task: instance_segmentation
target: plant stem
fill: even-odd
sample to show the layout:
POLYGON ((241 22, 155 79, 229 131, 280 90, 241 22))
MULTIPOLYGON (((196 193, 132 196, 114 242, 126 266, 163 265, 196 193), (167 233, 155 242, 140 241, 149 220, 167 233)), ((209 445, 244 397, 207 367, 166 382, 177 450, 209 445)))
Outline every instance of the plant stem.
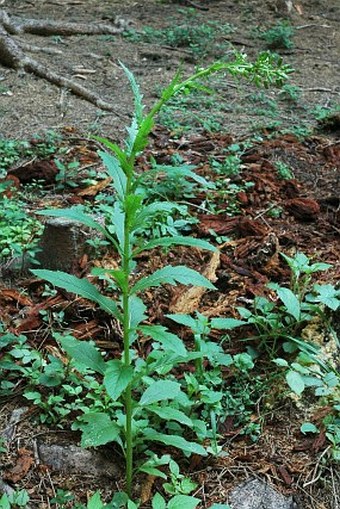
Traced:
MULTIPOLYGON (((123 324, 124 360, 125 366, 129 366, 131 361, 130 356, 130 309, 129 305, 130 255, 130 230, 128 213, 125 209, 124 228, 124 247, 122 255, 122 267, 125 278, 125 283, 122 292, 123 324)), ((126 389, 124 394, 125 400, 126 426, 126 449, 125 453, 126 465, 126 491, 130 499, 131 498, 133 463, 133 451, 132 428, 132 391, 131 384, 129 384, 126 389)), ((128 176, 126 186, 126 191, 125 198, 129 195, 131 184, 131 177, 128 176)))

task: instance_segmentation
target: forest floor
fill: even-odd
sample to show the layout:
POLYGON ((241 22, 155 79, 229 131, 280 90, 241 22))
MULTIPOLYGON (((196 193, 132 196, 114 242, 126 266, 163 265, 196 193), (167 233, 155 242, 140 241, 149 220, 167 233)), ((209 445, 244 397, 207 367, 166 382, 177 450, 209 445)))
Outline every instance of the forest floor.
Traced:
MULTIPOLYGON (((0 170, 11 177, 18 190, 7 198, 18 200, 27 213, 53 206, 89 205, 110 191, 97 152, 99 145, 92 135, 106 136, 119 144, 131 119, 133 98, 119 60, 135 74, 148 108, 180 67, 185 77, 197 67, 231 55, 233 49, 246 52, 251 60, 270 45, 261 33, 287 19, 294 30, 291 35, 285 24, 276 29, 276 51, 295 71, 283 89, 258 89, 253 85, 216 75, 208 80, 211 95, 202 90, 175 99, 160 113, 149 146, 138 162, 139 171, 147 170, 152 157, 159 164, 194 164, 196 173, 217 183, 216 190, 199 189, 186 180, 170 197, 189 209, 191 220, 185 211, 177 219, 183 223, 159 224, 157 229, 191 228, 195 236, 213 241, 220 247, 218 262, 197 250, 181 248, 140 257, 138 271, 147 274, 170 262, 214 272, 216 291, 203 292, 195 302, 186 302, 184 288, 155 290, 146 294, 149 322, 170 325, 164 315, 198 311, 208 316, 237 316, 236 307, 250 304, 257 295, 269 295, 266 285, 272 281, 289 286, 290 273, 279 252, 291 256, 301 251, 312 261, 332 264, 331 269, 315 274, 313 281, 339 287, 340 136, 339 82, 340 14, 337 0, 315 0, 295 5, 290 14, 274 9, 273 3, 254 0, 197 2, 203 9, 174 2, 96 0, 4 0, 0 4, 9 14, 24 18, 42 18, 90 23, 119 20, 127 29, 120 35, 41 37, 27 34, 19 36, 24 42, 55 50, 53 55, 39 52, 34 57, 48 67, 80 83, 114 105, 114 112, 102 111, 90 103, 31 74, 0 67, 0 170)), ((194 458, 182 467, 199 486, 194 494, 202 500, 200 507, 207 508, 214 502, 226 504, 231 489, 251 475, 269 480, 282 493, 293 496, 300 509, 338 509, 340 501, 338 464, 329 457, 330 445, 323 422, 330 403, 316 404, 314 399, 295 401, 282 382, 272 382, 267 360, 258 361, 255 376, 258 383, 246 402, 240 397, 236 405, 243 405, 248 421, 242 421, 235 408, 219 422, 220 442, 228 456, 209 459, 194 458), (319 435, 301 434, 300 427, 304 421, 312 421, 320 430, 319 435)), ((8 429, 15 408, 24 408, 2 459, 1 479, 16 489, 28 490, 33 508, 68 507, 49 503, 58 489, 70 491, 82 502, 98 488, 106 496, 125 485, 123 479, 99 478, 83 472, 67 474, 37 464, 36 444, 42 438, 52 444, 78 444, 79 435, 69 431, 69 422, 45 406, 50 426, 37 421, 39 409, 23 398, 24 384, 18 381, 14 394, 1 394, 0 429, 8 429)), ((2 333, 25 334, 30 349, 63 358, 51 336, 51 329, 64 330, 70 327, 78 339, 93 339, 102 350, 109 348, 111 356, 120 355, 121 339, 106 315, 62 292, 47 297, 41 282, 26 273, 14 276, 8 268, 8 253, 3 254, 0 293, 2 333)), ((142 494, 143 507, 150 507, 150 494, 161 487, 158 480, 139 478, 136 487, 136 498, 142 494)), ((83 255, 74 268, 76 274, 85 276, 94 264, 110 264, 110 252, 100 261, 83 255)), ((244 337, 233 330, 226 351, 234 355, 245 350, 244 337)), ((329 342, 329 330, 321 330, 305 330, 303 338, 329 342)), ((333 331, 340 329, 339 316, 329 315, 333 331)), ((160 181, 151 185, 162 194, 169 192, 160 181)), ((1 361, 8 349, 0 353, 0 374, 7 376, 1 361)), ((243 393, 252 391, 244 380, 243 393)), ((104 448, 107 457, 114 452, 104 448)))

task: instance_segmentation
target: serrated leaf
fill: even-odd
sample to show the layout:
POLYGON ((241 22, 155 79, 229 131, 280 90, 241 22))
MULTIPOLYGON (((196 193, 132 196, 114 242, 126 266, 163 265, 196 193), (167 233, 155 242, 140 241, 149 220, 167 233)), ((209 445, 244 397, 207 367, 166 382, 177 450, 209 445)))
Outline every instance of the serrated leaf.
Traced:
POLYGON ((167 266, 156 271, 152 274, 139 280, 132 289, 131 292, 135 293, 143 291, 148 288, 153 287, 157 287, 163 284, 177 285, 177 283, 186 285, 201 286, 210 289, 215 289, 215 286, 206 278, 196 271, 185 266, 175 266, 177 267, 167 266))
POLYGON ((143 105, 142 103, 143 95, 141 94, 139 85, 136 80, 133 73, 120 61, 119 63, 126 75, 129 81, 134 98, 134 102, 135 114, 138 125, 140 125, 143 115, 143 105))
POLYGON ((59 340, 63 348, 70 357, 76 361, 98 373, 104 374, 106 368, 106 364, 101 355, 99 351, 91 343, 84 341, 80 341, 70 336, 66 336, 59 340))
POLYGON ((112 179, 113 180, 113 184, 118 196, 121 200, 124 198, 126 187, 127 178, 124 172, 121 167, 119 160, 114 156, 108 153, 103 151, 99 151, 98 153, 102 160, 106 168, 107 172, 112 179))
POLYGON ((131 329, 135 329, 142 321, 146 319, 146 315, 145 312, 147 308, 146 307, 142 300, 138 297, 134 295, 133 295, 129 298, 130 320, 130 327, 131 329))
POLYGON ((141 398, 139 402, 140 406, 147 406, 153 403, 158 402, 164 400, 168 400, 175 399, 181 390, 181 385, 176 382, 165 380, 160 380, 155 382, 146 389, 141 398))
POLYGON ((152 429, 148 428, 144 430, 144 435, 146 439, 156 442, 160 442, 166 445, 172 446, 177 448, 185 452, 193 454, 197 454, 202 456, 206 456, 207 452, 203 446, 194 442, 190 442, 180 436, 176 435, 170 435, 158 433, 152 429))
POLYGON ((80 426, 82 431, 81 446, 84 447, 96 447, 116 440, 120 433, 120 429, 118 425, 112 421, 107 413, 89 413, 82 416, 82 422, 80 426))
POLYGON ((144 326, 140 326, 139 329, 144 335, 149 336, 153 339, 161 344, 166 351, 171 351, 181 356, 186 357, 187 353, 188 353, 184 344, 183 341, 174 334, 169 332, 165 327, 158 325, 146 325, 144 326))
POLYGON ((172 498, 171 498, 167 505, 168 509, 195 509, 200 502, 201 502, 201 500, 195 497, 190 496, 186 495, 176 495, 172 498))
POLYGON ((297 297, 296 296, 290 289, 281 287, 277 289, 277 293, 279 297, 285 306, 288 313, 294 317, 297 321, 300 319, 301 313, 301 308, 300 303, 297 297))
POLYGON ((110 142, 108 139, 97 136, 94 136, 94 140, 95 139, 111 150, 116 156, 122 169, 126 175, 126 169, 127 171, 130 167, 127 158, 127 156, 123 150, 115 143, 110 142))
POLYGON ((214 329, 231 330, 246 324, 247 322, 240 320, 232 318, 212 318, 211 321, 211 328, 214 329))
POLYGON ((172 320, 181 325, 187 326, 193 330, 196 328, 197 324, 197 320, 196 320, 189 315, 185 314, 169 314, 165 315, 172 320))
POLYGON ((193 421, 183 412, 179 410, 169 407, 164 407, 148 406, 148 410, 154 413, 166 421, 171 421, 171 420, 175 421, 192 428, 193 426, 193 421))
POLYGON ((178 245, 189 246, 210 251, 216 252, 217 250, 213 245, 206 241, 198 239, 192 237, 178 236, 174 236, 172 237, 164 237, 157 239, 155 239, 145 244, 141 248, 136 249, 135 254, 158 247, 168 247, 174 245, 178 245))
POLYGON ((66 209, 48 209, 36 212, 36 214, 70 219, 81 223, 100 232, 106 237, 112 240, 112 238, 104 227, 93 219, 92 217, 85 213, 77 207, 66 209))
POLYGON ((292 390, 294 392, 298 395, 302 394, 302 393, 305 388, 305 384, 303 379, 301 375, 297 372, 293 370, 289 370, 286 374, 286 380, 288 384, 292 390))
POLYGON ((132 366, 128 366, 124 365, 122 361, 118 360, 114 360, 106 363, 106 366, 104 380, 104 385, 108 394, 114 401, 118 399, 133 379, 134 371, 132 366))
POLYGON ((125 140, 126 148, 126 152, 130 155, 134 153, 134 147, 137 135, 138 135, 138 122, 136 116, 134 116, 131 123, 129 127, 126 127, 126 128, 128 135, 127 139, 125 140))
POLYGON ((95 286, 86 279, 80 279, 73 275, 64 272, 41 269, 31 270, 31 272, 36 276, 47 281, 56 286, 64 289, 69 292, 79 295, 82 297, 94 302, 98 304, 103 310, 112 315, 119 320, 121 320, 121 314, 117 306, 113 300, 101 294, 95 286))
POLYGON ((107 226, 110 232, 115 234, 118 240, 119 250, 122 254, 124 251, 124 242, 125 244, 124 230, 125 214, 122 210, 119 202, 115 202, 111 212, 110 220, 111 224, 107 226))
POLYGON ((135 218, 135 220, 132 226, 133 229, 144 227, 146 221, 149 221, 156 213, 163 212, 171 212, 175 209, 181 210, 181 206, 174 202, 154 202, 150 204, 145 206, 135 218))

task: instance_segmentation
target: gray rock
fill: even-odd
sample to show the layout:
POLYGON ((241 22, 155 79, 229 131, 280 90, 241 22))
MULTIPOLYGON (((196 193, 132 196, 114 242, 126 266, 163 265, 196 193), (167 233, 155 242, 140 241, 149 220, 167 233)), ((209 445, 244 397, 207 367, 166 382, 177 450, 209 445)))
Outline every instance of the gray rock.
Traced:
POLYGON ((231 492, 229 502, 231 509, 303 509, 298 507, 291 497, 286 497, 275 490, 268 484, 260 480, 252 478, 238 486, 231 492))
POLYGON ((83 473, 91 475, 95 477, 121 477, 122 470, 117 462, 114 462, 116 458, 108 459, 104 454, 99 451, 87 450, 74 445, 68 445, 46 444, 38 444, 38 452, 40 461, 48 466, 53 470, 71 473, 83 473))

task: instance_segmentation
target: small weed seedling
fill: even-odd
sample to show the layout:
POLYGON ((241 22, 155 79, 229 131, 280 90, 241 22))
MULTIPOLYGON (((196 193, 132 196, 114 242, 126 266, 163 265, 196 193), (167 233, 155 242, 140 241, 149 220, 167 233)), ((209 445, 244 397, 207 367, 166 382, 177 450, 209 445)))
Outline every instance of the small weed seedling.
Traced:
MULTIPOLYGON (((100 152, 116 193, 116 200, 111 209, 110 222, 104 226, 95 222, 93 218, 78 210, 67 209, 44 211, 48 215, 73 218, 97 230, 113 245, 120 257, 120 265, 117 269, 111 270, 97 268, 93 270, 93 275, 106 280, 117 295, 116 300, 101 293, 93 283, 66 273, 35 269, 33 273, 55 285, 95 302, 119 322, 122 330, 124 349, 121 359, 105 360, 92 343, 76 340, 69 336, 61 339, 62 348, 78 363, 91 369, 103 377, 103 384, 109 396, 118 406, 114 417, 107 412, 87 413, 82 418, 82 445, 86 447, 115 442, 123 449, 126 465, 126 492, 131 499, 134 468, 134 451, 144 452, 150 449, 155 442, 178 448, 188 454, 208 455, 206 449, 198 441, 188 441, 184 436, 186 427, 193 430, 193 423, 187 415, 191 402, 180 384, 171 373, 174 366, 193 361, 200 363, 204 353, 201 349, 190 353, 182 340, 159 325, 140 325, 146 318, 146 308, 140 296, 146 289, 166 284, 195 285, 213 289, 212 283, 197 272, 184 266, 166 266, 148 276, 135 280, 136 257, 140 253, 158 247, 169 247, 177 244, 215 251, 209 243, 192 237, 176 236, 166 236, 145 242, 142 233, 145 224, 153 214, 166 210, 171 212, 173 204, 159 200, 146 205, 141 189, 144 174, 140 175, 135 171, 136 158, 145 148, 157 114, 169 99, 180 92, 187 92, 197 85, 197 81, 219 71, 245 77, 259 84, 281 83, 286 76, 288 69, 280 63, 278 67, 273 67, 273 58, 268 54, 262 54, 254 64, 250 63, 241 54, 234 62, 216 63, 205 69, 201 69, 184 81, 177 75, 150 111, 145 115, 140 91, 132 73, 123 66, 128 77, 134 94, 135 113, 123 148, 105 139, 100 140, 112 153, 100 152), (154 341, 153 348, 146 358, 138 357, 134 349, 134 344, 140 336, 149 337, 154 341)), ((195 508, 200 499, 181 494, 181 506, 170 501, 167 506, 159 497, 153 500, 153 508, 176 507, 195 508)), ((145 472, 164 476, 164 472, 156 467, 141 465, 139 469, 145 472)), ((129 508, 138 507, 131 501, 129 508)))
POLYGON ((281 22, 269 29, 260 33, 260 38, 266 42, 268 49, 290 49, 294 47, 293 41, 291 39, 294 33, 292 26, 287 22, 281 22))
POLYGON ((286 164, 281 161, 277 161, 275 164, 275 167, 277 171, 279 178, 283 180, 289 180, 294 178, 294 175, 290 167, 286 164))

